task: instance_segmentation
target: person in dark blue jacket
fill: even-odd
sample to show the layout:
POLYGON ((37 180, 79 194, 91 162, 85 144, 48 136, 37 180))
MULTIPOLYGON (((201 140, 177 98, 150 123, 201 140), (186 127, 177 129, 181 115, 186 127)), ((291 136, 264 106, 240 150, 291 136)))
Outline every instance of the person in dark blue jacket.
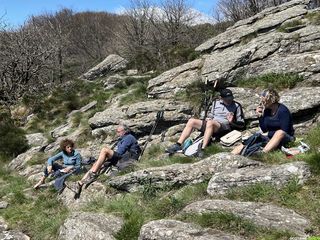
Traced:
POLYGON ((44 174, 40 180, 34 187, 34 189, 38 189, 40 185, 44 183, 46 178, 51 174, 52 174, 57 171, 61 172, 62 173, 68 173, 72 171, 76 171, 80 170, 81 164, 81 157, 80 153, 76 150, 74 148, 74 142, 69 139, 65 139, 60 142, 60 147, 61 151, 55 155, 49 158, 47 162, 47 165, 44 170, 44 174), (64 160, 63 161, 63 165, 61 165, 55 161, 59 160, 60 159, 64 160))
POLYGON ((119 160, 125 158, 127 159, 132 158, 137 160, 141 151, 141 149, 138 143, 136 138, 130 133, 130 129, 125 125, 119 125, 116 130, 116 133, 119 138, 115 149, 113 151, 111 148, 105 147, 101 149, 98 159, 91 168, 77 184, 77 192, 81 191, 82 186, 84 182, 88 182, 97 177, 97 173, 100 169, 103 164, 106 160, 110 162, 115 165, 119 160))
MULTIPOLYGON (((286 144, 291 141, 294 141, 294 133, 292 116, 289 110, 286 106, 279 102, 280 98, 278 93, 272 89, 266 89, 261 94, 261 101, 259 105, 256 110, 258 116, 260 129, 264 133, 266 133, 267 143, 262 152, 269 152, 282 146, 286 144)), ((231 152, 239 155, 244 145, 239 145, 231 152)))

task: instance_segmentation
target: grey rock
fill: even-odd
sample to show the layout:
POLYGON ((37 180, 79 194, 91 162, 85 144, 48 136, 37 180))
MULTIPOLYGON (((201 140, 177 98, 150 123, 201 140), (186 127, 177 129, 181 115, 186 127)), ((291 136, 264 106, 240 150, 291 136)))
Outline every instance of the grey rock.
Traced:
MULTIPOLYGON (((41 176, 43 172, 45 164, 45 161, 44 164, 39 164, 35 165, 27 166, 23 169, 19 171, 19 174, 28 178, 28 180, 33 180, 35 175, 38 176, 40 175, 41 176)), ((39 180, 39 178, 36 178, 36 180, 39 180)))
POLYGON ((80 77, 80 78, 88 80, 93 80, 99 77, 106 76, 106 75, 124 70, 127 66, 128 61, 121 57, 117 55, 113 54, 111 54, 104 60, 96 66, 91 69, 80 77))
POLYGON ((93 117, 89 119, 89 123, 92 129, 98 129, 103 128, 103 131, 108 132, 112 135, 114 134, 114 129, 119 123, 123 123, 131 127, 133 131, 137 134, 145 133, 144 135, 148 134, 152 127, 155 121, 156 117, 158 111, 163 110, 164 112, 164 117, 163 122, 165 122, 169 125, 178 123, 185 122, 190 118, 192 111, 192 107, 184 103, 166 100, 153 100, 120 107, 112 107, 105 110, 105 111, 96 113, 93 117))
POLYGON ((126 74, 129 76, 136 75, 138 74, 138 70, 136 69, 131 69, 127 70, 126 74))
POLYGON ((196 51, 201 51, 201 52, 223 48, 229 47, 235 44, 240 42, 243 38, 257 32, 273 29, 287 20, 307 13, 306 7, 309 2, 308 0, 296 0, 280 5, 281 6, 266 9, 255 15, 249 18, 238 22, 233 26, 227 29, 226 31, 211 39, 210 39, 196 48, 196 51))
POLYGON ((61 240, 79 240, 114 240, 113 235, 118 232, 121 228, 123 224, 122 219, 114 216, 102 213, 77 212, 74 212, 68 217, 64 223, 60 228, 59 236, 58 239, 61 240))
POLYGON ((195 202, 187 206, 183 209, 182 213, 194 213, 198 214, 211 213, 224 212, 233 214, 247 220, 249 220, 255 224, 261 226, 268 228, 272 227, 281 230, 287 230, 300 236, 305 236, 305 229, 310 226, 310 222, 302 216, 298 214, 292 210, 280 207, 270 204, 261 203, 253 202, 245 202, 226 200, 205 200, 203 201, 195 202))
POLYGON ((30 237, 29 237, 23 233, 18 231, 12 230, 8 230, 10 231, 4 231, 0 232, 0 239, 7 240, 30 240, 30 237))
POLYGON ((3 217, 1 215, 0 218, 0 233, 4 231, 8 230, 8 226, 3 217))
POLYGON ((47 145, 48 143, 48 139, 41 133, 34 133, 32 134, 27 134, 26 137, 29 145, 34 146, 38 146, 42 147, 47 145))
POLYGON ((56 138, 61 137, 66 135, 70 132, 72 127, 70 127, 72 126, 68 123, 61 125, 50 132, 51 136, 54 138, 56 138))
POLYGON ((203 59, 198 59, 191 62, 182 65, 165 72, 158 76, 150 80, 148 86, 148 93, 149 97, 164 98, 169 98, 185 89, 189 85, 193 83, 201 80, 199 69, 202 64, 203 59))
POLYGON ((214 173, 224 172, 231 169, 235 170, 235 169, 247 167, 247 169, 254 168, 262 165, 261 163, 241 156, 237 156, 227 153, 220 153, 211 156, 201 161, 191 164, 177 164, 161 167, 150 168, 115 177, 109 180, 108 183, 115 188, 132 192, 143 189, 145 185, 150 185, 158 188, 178 186, 188 185, 203 182, 210 179, 214 173))
POLYGON ((298 73, 305 79, 311 83, 319 84, 316 81, 308 79, 319 73, 319 59, 320 41, 319 26, 308 24, 302 24, 306 27, 293 29, 291 33, 285 33, 276 31, 277 27, 284 23, 301 19, 306 22, 305 15, 313 10, 307 10, 307 6, 310 1, 298 0, 286 3, 276 7, 267 9, 250 18, 238 22, 224 32, 211 39, 199 46, 196 50, 210 53, 203 56, 204 60, 204 64, 201 68, 202 79, 208 77, 209 81, 213 81, 217 80, 230 84, 238 79, 258 76, 269 73, 298 73))
POLYGON ((8 166, 10 170, 22 170, 26 165, 29 160, 31 160, 34 154, 40 151, 41 147, 33 147, 26 152, 19 155, 10 162, 8 166))
POLYGON ((68 114, 68 118, 69 117, 74 114, 79 112, 83 113, 88 111, 89 110, 93 108, 97 105, 97 101, 93 101, 91 102, 86 105, 82 107, 78 110, 74 110, 68 114))
POLYGON ((4 209, 8 207, 9 203, 8 205, 8 202, 4 201, 0 201, 0 209, 4 209))
POLYGON ((217 231, 210 229, 204 229, 194 224, 181 222, 182 221, 170 220, 171 219, 165 220, 160 220, 152 221, 142 226, 140 233, 139 240, 236 240, 242 238, 225 233, 217 231))
POLYGON ((126 74, 128 75, 116 74, 112 74, 111 76, 107 77, 104 81, 104 89, 107 90, 114 88, 116 85, 126 80, 126 79, 130 79, 131 82, 133 79, 137 81, 137 82, 142 80, 146 78, 150 78, 151 75, 147 74, 141 75, 132 75, 126 74))
POLYGON ((280 93, 281 97, 281 102, 285 104, 293 114, 298 115, 305 115, 306 111, 310 110, 312 114, 313 113, 318 112, 316 111, 320 106, 320 87, 299 87, 301 88, 297 88, 290 90, 284 91, 280 93))
POLYGON ((308 166, 305 162, 293 162, 276 166, 264 166, 259 168, 251 169, 244 168, 236 169, 232 172, 227 172, 217 173, 210 179, 207 190, 208 194, 213 196, 217 194, 223 194, 232 188, 237 187, 242 187, 251 185, 259 183, 268 183, 280 188, 286 184, 291 180, 296 179, 298 184, 302 184, 312 175, 308 166))
POLYGON ((112 89, 117 84, 123 80, 127 77, 119 74, 112 74, 112 75, 107 77, 104 81, 104 89, 107 90, 112 89))
POLYGON ((71 125, 69 122, 67 126, 66 124, 66 128, 61 128, 59 127, 51 132, 52 136, 56 137, 55 141, 47 145, 45 149, 44 148, 44 152, 51 154, 54 154, 55 152, 60 150, 60 142, 65 139, 67 138, 73 140, 76 144, 76 141, 82 133, 83 134, 84 129, 82 129, 81 125, 75 130, 74 131, 70 131, 71 129, 71 125))
POLYGON ((83 188, 81 193, 81 197, 75 200, 74 197, 75 193, 74 191, 76 188, 76 183, 74 182, 68 182, 70 181, 66 182, 67 187, 64 190, 59 196, 58 194, 58 199, 69 209, 75 211, 73 210, 78 210, 87 205, 91 202, 106 197, 106 189, 105 185, 101 184, 102 183, 96 182, 92 183, 89 188, 85 189, 83 188))

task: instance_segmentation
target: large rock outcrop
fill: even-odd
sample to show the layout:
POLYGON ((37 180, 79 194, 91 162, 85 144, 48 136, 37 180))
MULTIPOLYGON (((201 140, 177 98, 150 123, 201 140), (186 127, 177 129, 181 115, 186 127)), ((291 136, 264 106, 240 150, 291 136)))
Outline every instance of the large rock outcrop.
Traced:
POLYGON ((227 200, 205 200, 190 204, 183 209, 182 213, 202 214, 207 213, 217 213, 221 212, 230 213, 245 219, 253 222, 254 224, 268 228, 272 227, 277 229, 284 230, 284 229, 294 233, 300 236, 306 235, 305 231, 309 226, 310 222, 302 216, 298 214, 292 210, 280 207, 270 204, 251 202, 243 202, 227 200))
MULTIPOLYGON (((314 114, 319 112, 320 106, 320 87, 300 87, 286 90, 280 92, 280 102, 286 105, 295 118, 306 117, 306 114, 314 115, 314 114)), ((257 90, 235 87, 230 87, 234 94, 236 101, 240 102, 243 107, 245 118, 251 120, 256 119, 257 117, 255 110, 260 100, 259 96, 260 92, 257 90)))
POLYGON ((103 61, 96 66, 92 68, 87 72, 80 77, 80 78, 88 80, 93 80, 99 77, 105 76, 111 73, 115 73, 124 70, 127 66, 128 61, 120 56, 115 54, 110 54, 112 55, 107 56, 103 61))
POLYGON ((148 93, 150 97, 165 98, 169 98, 187 88, 191 84, 201 80, 200 72, 199 70, 204 62, 201 58, 196 60, 185 64, 165 72, 149 81, 148 88, 149 92, 148 93))
POLYGON ((151 101, 142 102, 126 106, 120 107, 115 106, 107 109, 105 111, 96 113, 93 117, 89 119, 89 123, 92 129, 94 129, 93 134, 95 135, 99 135, 99 132, 103 131, 107 133, 113 133, 116 125, 123 123, 129 126, 136 134, 141 135, 147 135, 150 131, 155 121, 156 117, 158 111, 164 111, 164 116, 158 127, 158 132, 161 128, 184 122, 185 122, 191 117, 192 111, 192 107, 184 103, 166 100, 155 100, 151 101))
POLYGON ((102 213, 77 212, 73 212, 68 218, 60 228, 59 236, 58 239, 61 240, 115 240, 113 235, 121 229, 123 222, 120 218, 102 213))
POLYGON ((30 237, 19 231, 15 230, 10 230, 8 227, 8 225, 2 217, 0 215, 0 239, 7 240, 30 240, 30 237))
POLYGON ((227 240, 237 240, 242 238, 225 233, 212 230, 214 229, 204 229, 194 224, 181 222, 182 221, 170 220, 158 220, 156 221, 152 221, 142 226, 140 233, 139 240, 183 240, 222 240, 220 239, 227 240))
POLYGON ((58 195, 58 199, 69 209, 73 211, 76 210, 80 209, 85 206, 89 204, 92 202, 106 197, 106 187, 104 184, 97 182, 92 183, 89 188, 85 189, 83 188, 81 193, 81 197, 77 199, 73 199, 75 194, 74 189, 76 189, 76 182, 71 182, 73 183, 67 182, 68 185, 60 195, 58 195))
POLYGON ((267 9, 250 18, 238 22, 224 32, 210 39, 195 49, 203 53, 202 57, 199 59, 168 71, 149 81, 148 92, 149 90, 149 96, 159 98, 167 98, 172 96, 172 87, 176 86, 177 91, 187 88, 187 84, 207 79, 211 82, 218 80, 221 83, 231 84, 238 79, 252 77, 262 75, 268 73, 296 73, 303 77, 306 82, 319 86, 320 82, 319 74, 320 48, 320 26, 312 24, 308 18, 308 14, 312 14, 314 10, 309 10, 309 0, 294 0, 279 6, 267 9), (293 20, 301 20, 301 25, 288 31, 279 31, 278 28, 293 20), (181 86, 178 80, 184 77, 187 79, 181 86))
POLYGON ((237 187, 242 187, 251 185, 259 183, 264 183, 271 184, 279 188, 290 182, 292 180, 296 180, 298 184, 302 184, 312 175, 308 166, 305 162, 293 162, 285 164, 273 166, 264 166, 259 168, 251 169, 236 169, 231 172, 216 173, 210 180, 208 186, 207 191, 210 195, 223 194, 232 188, 237 187))
POLYGON ((159 188, 178 186, 182 186, 190 184, 194 184, 207 181, 211 178, 213 174, 230 170, 231 169, 245 168, 246 169, 255 168, 263 164, 260 163, 241 156, 237 156, 227 153, 220 153, 211 156, 201 161, 191 164, 175 164, 162 167, 150 168, 130 173, 122 176, 118 176, 111 179, 107 182, 113 187, 122 190, 133 192, 144 188, 144 186, 149 185, 159 188))

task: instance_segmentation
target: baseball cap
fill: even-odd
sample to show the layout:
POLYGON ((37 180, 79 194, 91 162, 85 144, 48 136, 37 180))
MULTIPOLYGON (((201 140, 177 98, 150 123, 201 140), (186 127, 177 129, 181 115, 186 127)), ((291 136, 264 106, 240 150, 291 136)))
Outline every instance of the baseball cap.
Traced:
POLYGON ((233 94, 231 90, 229 89, 224 89, 220 91, 220 96, 223 98, 232 98, 233 100, 233 94))

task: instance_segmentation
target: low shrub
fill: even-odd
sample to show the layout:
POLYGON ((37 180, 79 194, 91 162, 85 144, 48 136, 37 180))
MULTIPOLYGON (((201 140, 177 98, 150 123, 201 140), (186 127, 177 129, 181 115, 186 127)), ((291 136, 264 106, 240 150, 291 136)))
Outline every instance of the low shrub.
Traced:
POLYGON ((25 136, 25 132, 21 129, 15 126, 15 125, 8 112, 2 111, 4 112, 0 112, 0 137, 1 135, 0 142, 0 154, 1 154, 10 158, 15 157, 21 153, 27 150, 29 146, 27 140, 25 136))
POLYGON ((288 88, 290 89, 296 86, 297 83, 303 81, 302 77, 295 73, 269 73, 260 76, 241 79, 235 81, 235 85, 240 86, 238 87, 259 88, 263 88, 263 89, 271 87, 277 90, 280 90, 288 88))

